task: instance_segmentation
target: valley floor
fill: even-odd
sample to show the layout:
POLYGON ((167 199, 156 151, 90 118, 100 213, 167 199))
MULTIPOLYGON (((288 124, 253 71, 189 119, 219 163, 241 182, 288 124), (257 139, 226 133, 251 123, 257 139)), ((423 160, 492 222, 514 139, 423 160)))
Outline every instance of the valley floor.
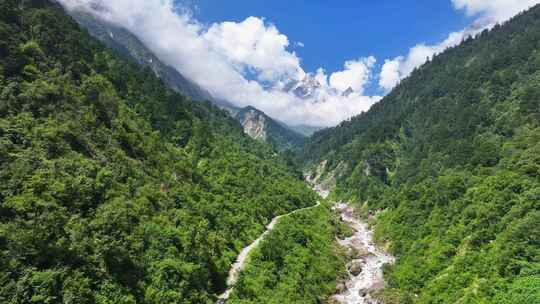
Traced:
MULTIPOLYGON (((394 263, 394 258, 375 245, 373 241, 373 231, 354 213, 354 208, 344 203, 333 203, 325 205, 330 212, 328 216, 336 219, 332 226, 346 225, 351 231, 350 235, 336 241, 335 234, 333 238, 329 238, 325 246, 333 248, 340 252, 341 257, 346 256, 348 261, 341 259, 337 267, 346 268, 347 271, 334 272, 334 279, 339 278, 332 284, 333 288, 324 296, 325 302, 350 304, 379 303, 374 293, 384 288, 383 265, 394 263), (335 290, 333 295, 331 290, 335 290)), ((240 274, 245 268, 250 267, 258 272, 263 272, 257 265, 259 257, 250 258, 252 254, 256 255, 262 242, 270 236, 281 233, 279 231, 273 232, 277 225, 286 225, 280 220, 285 219, 295 221, 300 225, 305 224, 306 218, 291 219, 295 214, 304 213, 320 206, 322 202, 318 202, 315 206, 299 209, 290 213, 274 218, 262 235, 241 251, 229 273, 227 283, 229 287, 219 298, 218 303, 254 303, 242 296, 244 288, 252 282, 244 278, 250 276, 249 272, 240 274), (235 288, 241 289, 239 293, 235 292, 235 288)), ((328 196, 329 192, 319 185, 313 185, 314 190, 324 199, 328 196)), ((273 295, 271 299, 262 297, 266 303, 277 303, 284 299, 273 295)), ((312 258, 316 259, 320 252, 314 250, 312 258)), ((295 279, 302 281, 305 276, 300 276, 295 279)), ((271 246, 282 246, 278 242, 271 246)), ((281 257, 284 261, 287 257, 281 257)))
POLYGON ((355 213, 355 210, 347 204, 343 203, 339 203, 335 205, 334 210, 340 213, 341 220, 344 222, 353 230, 353 234, 349 237, 339 240, 339 244, 346 249, 351 259, 348 265, 348 276, 347 281, 338 284, 338 288, 339 293, 333 297, 336 302, 347 304, 372 304, 379 303, 372 294, 384 288, 385 282, 383 276, 383 265, 394 263, 394 257, 390 255, 376 245, 373 241, 373 231, 371 231, 367 223, 363 222, 355 213))

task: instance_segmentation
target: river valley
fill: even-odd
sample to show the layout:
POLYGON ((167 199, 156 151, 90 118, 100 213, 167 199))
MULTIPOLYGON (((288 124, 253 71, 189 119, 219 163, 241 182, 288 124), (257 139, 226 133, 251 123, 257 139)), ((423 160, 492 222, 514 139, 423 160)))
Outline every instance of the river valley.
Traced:
POLYGON ((353 235, 342 240, 338 240, 339 244, 349 250, 350 254, 353 258, 347 265, 349 277, 345 282, 338 283, 338 287, 339 293, 333 296, 333 300, 339 303, 350 304, 378 304, 377 300, 372 297, 371 293, 384 288, 384 281, 382 268, 386 264, 395 262, 393 257, 376 246, 373 241, 373 233, 367 224, 354 214, 354 209, 347 204, 339 203, 334 206, 334 210, 340 214, 341 220, 347 224, 353 231, 353 235))
MULTIPOLYGON (((348 304, 378 304, 377 300, 372 297, 372 293, 384 288, 384 281, 382 268, 385 264, 394 263, 394 258, 375 245, 373 241, 373 231, 371 231, 367 223, 363 222, 354 212, 354 208, 347 204, 343 203, 336 203, 332 209, 339 214, 341 220, 349 226, 352 231, 352 235, 344 239, 338 239, 338 244, 347 249, 351 258, 347 265, 348 277, 346 281, 338 282, 338 293, 330 298, 334 302, 348 304)), ((249 255, 271 232, 281 219, 303 211, 318 207, 322 202, 318 202, 315 206, 299 209, 287 214, 275 217, 266 227, 266 230, 259 237, 240 252, 235 262, 231 268, 227 280, 227 290, 219 296, 218 304, 226 303, 231 294, 238 279, 240 273, 249 261, 249 255)), ((313 185, 314 190, 324 199, 328 196, 330 191, 319 185, 313 185)))

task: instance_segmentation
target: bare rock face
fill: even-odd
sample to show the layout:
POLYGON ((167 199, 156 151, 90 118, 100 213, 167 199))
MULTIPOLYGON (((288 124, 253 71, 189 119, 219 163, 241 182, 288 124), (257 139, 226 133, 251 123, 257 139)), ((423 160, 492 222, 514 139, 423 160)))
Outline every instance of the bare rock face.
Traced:
POLYGON ((292 93, 299 98, 303 99, 307 99, 315 97, 317 91, 321 86, 318 80, 313 76, 308 75, 300 81, 294 81, 288 84, 283 90, 292 93))
POLYGON ((350 264, 349 269, 350 274, 354 276, 358 276, 362 271, 362 262, 359 260, 355 260, 350 264))
POLYGON ((346 286, 345 282, 339 282, 336 287, 336 293, 340 294, 345 292, 347 290, 347 286, 346 286))
POLYGON ((297 133, 284 123, 275 120, 261 111, 253 107, 248 106, 234 113, 234 117, 242 126, 247 135, 256 140, 270 144, 274 148, 278 151, 284 151, 291 148, 298 147, 304 142, 305 138, 303 135, 297 133))
POLYGON ((241 123, 243 127, 246 134, 255 139, 266 141, 267 137, 266 126, 266 118, 258 113, 254 110, 250 110, 245 113, 241 123))

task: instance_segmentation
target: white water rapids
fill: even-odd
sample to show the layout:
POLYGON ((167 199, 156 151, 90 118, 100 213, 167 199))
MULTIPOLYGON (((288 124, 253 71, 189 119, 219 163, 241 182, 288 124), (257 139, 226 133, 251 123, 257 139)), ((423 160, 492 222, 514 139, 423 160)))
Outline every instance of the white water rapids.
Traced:
POLYGON ((371 297, 371 292, 384 288, 384 281, 382 267, 386 264, 395 262, 393 257, 376 246, 373 241, 373 231, 371 231, 366 223, 362 221, 354 215, 354 209, 346 204, 341 203, 335 205, 334 210, 340 213, 342 221, 348 224, 353 231, 353 235, 342 240, 338 240, 340 245, 346 248, 350 248, 358 253, 358 258, 352 260, 349 264, 349 279, 345 282, 341 292, 331 297, 338 302, 346 304, 375 304, 379 302, 371 297), (355 276, 351 270, 353 264, 361 264, 361 272, 355 276))
MULTIPOLYGON (((354 209, 346 204, 340 203, 335 205, 334 210, 340 213, 342 220, 353 230, 354 234, 350 237, 338 241, 341 246, 355 250, 359 253, 359 257, 349 262, 349 279, 345 282, 341 292, 332 297, 335 301, 345 304, 377 304, 378 302, 371 297, 370 293, 377 290, 384 288, 384 281, 382 269, 383 265, 394 262, 394 258, 375 246, 373 242, 373 233, 369 228, 367 224, 363 222, 354 215, 354 209), (361 272, 356 276, 351 273, 350 268, 352 263, 361 263, 361 272)), ((287 214, 275 217, 266 227, 265 232, 249 245, 241 251, 229 272, 227 280, 227 290, 219 296, 218 304, 226 303, 231 294, 238 279, 239 274, 244 268, 249 259, 250 254, 259 244, 270 233, 283 217, 287 217, 300 212, 320 206, 320 201, 315 205, 307 208, 299 209, 287 214)), ((314 185, 314 189, 323 198, 328 197, 329 191, 318 185, 314 185)))

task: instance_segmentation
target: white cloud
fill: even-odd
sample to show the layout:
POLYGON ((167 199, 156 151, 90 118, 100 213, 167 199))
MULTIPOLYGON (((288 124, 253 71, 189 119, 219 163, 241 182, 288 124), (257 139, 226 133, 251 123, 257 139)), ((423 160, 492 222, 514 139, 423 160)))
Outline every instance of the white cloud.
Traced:
POLYGON ((425 63, 429 59, 448 48, 455 46, 462 42, 467 36, 474 35, 482 30, 482 29, 471 28, 458 32, 451 33, 447 39, 438 44, 433 45, 419 44, 411 48, 407 56, 400 56, 390 60, 388 58, 383 65, 379 77, 379 86, 388 91, 398 84, 402 79, 410 75, 415 68, 425 63))
POLYGON ((323 87, 327 87, 329 86, 328 79, 328 75, 327 77, 326 72, 323 68, 319 68, 314 76, 318 83, 320 83, 323 87))
POLYGON ((376 59, 372 56, 370 57, 357 60, 353 60, 345 62, 344 71, 337 72, 333 73, 330 77, 330 86, 342 92, 343 92, 350 88, 362 94, 366 85, 371 77, 371 71, 376 61, 376 59))
POLYGON ((394 86, 398 84, 401 79, 400 66, 405 58, 400 56, 392 60, 386 60, 381 69, 379 77, 379 86, 386 90, 391 90, 394 86))
POLYGON ((496 24, 506 21, 518 13, 540 2, 540 0, 452 0, 454 7, 460 10, 464 9, 469 16, 478 16, 478 19, 469 27, 461 31, 450 33, 446 40, 436 44, 430 45, 422 43, 411 48, 407 56, 400 56, 393 59, 386 59, 379 76, 379 86, 388 91, 397 85, 401 80, 410 75, 413 70, 424 63, 435 55, 442 52, 448 48, 458 45, 467 37, 476 35, 485 29, 491 28, 496 24))
POLYGON ((239 66, 243 69, 252 68, 256 70, 259 80, 273 82, 282 79, 296 79, 304 77, 305 73, 300 67, 300 61, 296 54, 286 51, 289 44, 288 38, 279 32, 275 26, 265 24, 263 19, 250 17, 240 23, 230 22, 225 22, 218 24, 213 24, 203 36, 208 41, 209 45, 216 53, 224 55, 224 60, 228 60, 233 64, 239 66))
POLYGON ((94 14, 125 28, 133 33, 162 60, 211 92, 215 97, 226 100, 240 107, 252 105, 272 116, 291 124, 304 124, 316 126, 333 126, 346 119, 369 109, 381 97, 375 96, 363 96, 364 87, 367 83, 375 58, 347 62, 345 71, 335 73, 330 76, 330 86, 324 70, 320 68, 314 76, 322 84, 314 95, 318 98, 302 99, 281 90, 288 82, 301 80, 306 74, 301 67, 300 60, 295 53, 288 50, 289 39, 273 25, 266 23, 262 18, 250 17, 241 22, 224 22, 205 26, 194 20, 189 11, 176 9, 172 0, 57 0, 68 9, 81 9, 94 14), (343 96, 333 88, 346 89, 350 86, 357 91, 347 96, 343 96))
POLYGON ((451 0, 456 9, 464 9, 469 16, 481 14, 483 18, 492 22, 501 22, 506 21, 518 13, 531 7, 534 5, 539 3, 540 1, 536 0, 451 0))

